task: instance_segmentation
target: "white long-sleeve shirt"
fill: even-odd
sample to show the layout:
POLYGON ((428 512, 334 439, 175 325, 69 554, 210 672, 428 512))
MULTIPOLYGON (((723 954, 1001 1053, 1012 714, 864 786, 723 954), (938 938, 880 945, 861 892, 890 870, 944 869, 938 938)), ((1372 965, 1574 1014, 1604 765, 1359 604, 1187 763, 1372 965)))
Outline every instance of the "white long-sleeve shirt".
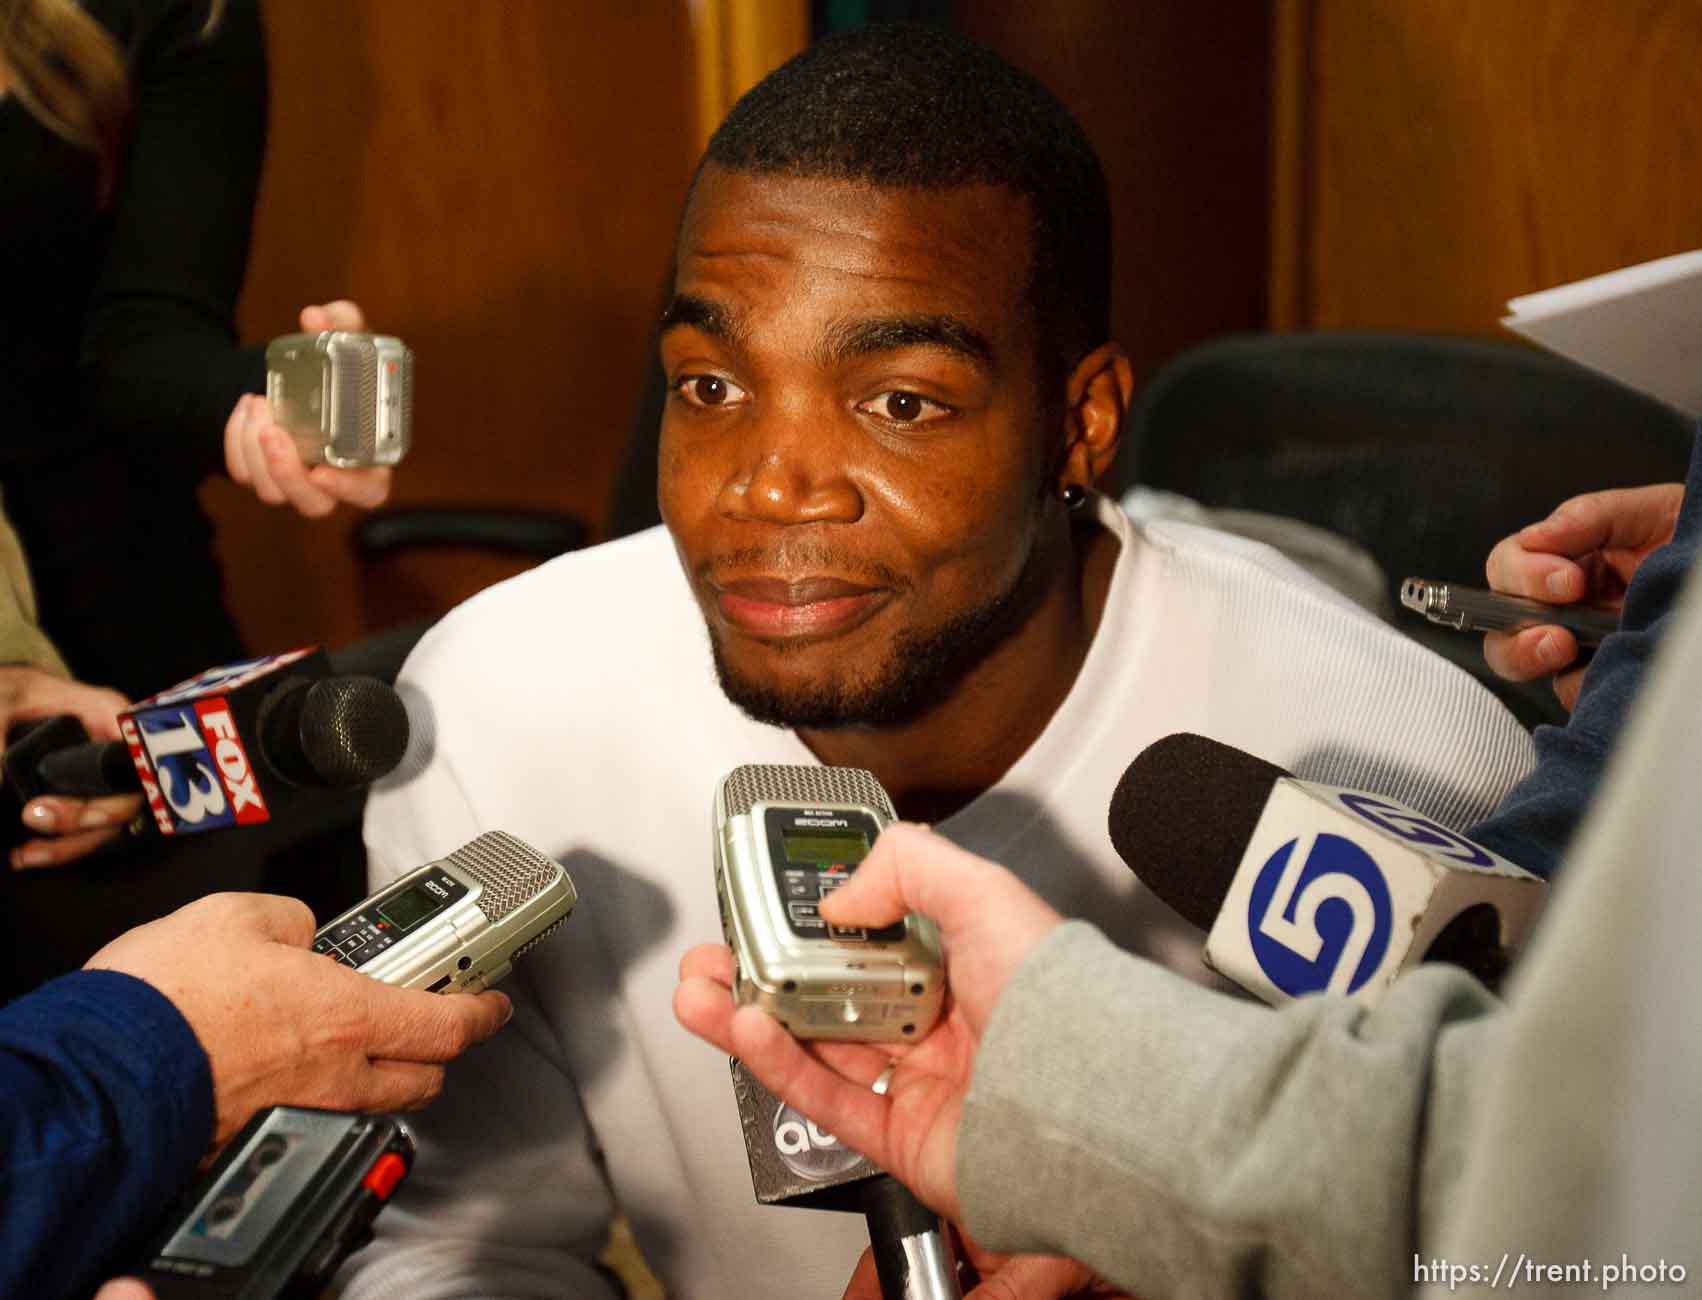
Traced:
MULTIPOLYGON (((451 1067, 444 1096, 417 1120, 421 1151, 414 1173, 345 1280, 345 1300, 380 1297, 605 1295, 611 1288, 591 1267, 617 1200, 669 1294, 694 1300, 788 1300, 839 1293, 868 1237, 861 1216, 755 1205, 725 1057, 680 1030, 670 1011, 680 954, 721 935, 711 871, 711 802, 719 780, 739 763, 815 763, 795 733, 750 721, 724 698, 714 678, 706 632, 665 531, 657 530, 558 559, 471 599, 431 631, 410 659, 402 680, 430 703, 434 728, 424 766, 373 794, 366 829, 375 886, 490 829, 506 829, 559 858, 577 883, 581 902, 566 928, 521 960, 506 987, 518 1006, 514 1023, 451 1067)), ((1111 794, 1126 765, 1151 741, 1180 730, 1204 733, 1314 779, 1389 793, 1460 829, 1484 815, 1532 764, 1528 736, 1484 688, 1260 545, 1181 523, 1136 528, 1110 501, 1098 501, 1099 518, 1121 547, 1102 620, 1075 684, 1043 733, 995 786, 935 829, 1014 870, 1064 914, 1092 919, 1119 945, 1203 981, 1199 934, 1146 892, 1113 850, 1105 822, 1111 794)))

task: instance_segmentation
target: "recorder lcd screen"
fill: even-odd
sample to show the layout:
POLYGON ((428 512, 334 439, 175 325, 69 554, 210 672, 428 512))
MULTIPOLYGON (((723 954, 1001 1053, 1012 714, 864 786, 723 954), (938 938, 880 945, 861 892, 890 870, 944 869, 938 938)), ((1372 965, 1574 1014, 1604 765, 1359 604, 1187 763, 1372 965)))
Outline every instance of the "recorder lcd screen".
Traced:
POLYGON ((377 910, 378 914, 401 931, 405 931, 438 909, 444 901, 416 885, 386 900, 377 910))
POLYGON ((849 834, 820 834, 812 835, 782 834, 783 846, 788 863, 798 865, 825 865, 834 864, 855 865, 865 857, 870 849, 867 837, 859 833, 849 834))

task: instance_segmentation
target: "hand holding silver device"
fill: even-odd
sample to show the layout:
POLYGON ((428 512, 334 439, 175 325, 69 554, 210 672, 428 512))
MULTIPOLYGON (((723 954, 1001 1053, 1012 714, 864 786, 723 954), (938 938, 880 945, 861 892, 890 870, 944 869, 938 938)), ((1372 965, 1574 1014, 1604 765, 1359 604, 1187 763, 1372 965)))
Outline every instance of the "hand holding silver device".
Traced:
POLYGON ((848 879, 885 825, 897 819, 890 801, 874 775, 861 769, 805 766, 749 765, 737 768, 720 783, 715 800, 715 875, 725 938, 735 957, 734 1001, 767 1010, 796 1037, 898 1042, 922 1039, 941 1013, 945 981, 940 936, 934 922, 916 914, 881 930, 839 930, 819 917, 818 902, 848 879))
POLYGON ((273 422, 293 434, 303 462, 343 468, 395 465, 410 448, 413 404, 413 353, 398 337, 340 330, 286 335, 267 346, 267 396, 273 422))
MULTIPOLYGON (((942 1010, 946 975, 936 923, 915 913, 881 930, 832 928, 819 915, 819 901, 847 881, 896 813, 880 781, 864 769, 795 765, 745 765, 726 775, 715 793, 715 877, 724 935, 734 957, 733 1000, 765 1010, 796 1038, 900 1042, 919 1040, 934 1026, 942 1010)), ((888 1175, 862 1176, 858 1182, 883 1300, 955 1300, 962 1295, 948 1231, 939 1217, 888 1175)), ((763 1199, 770 1153, 759 1133, 772 1130, 769 1122, 753 1123, 755 1106, 774 1114, 775 1099, 757 1086, 740 1090, 740 1113, 759 1201, 763 1199)))
POLYGON ((1573 633, 1580 646, 1595 646, 1618 627, 1619 618, 1616 613, 1577 605, 1554 605, 1492 591, 1410 577, 1401 584, 1400 604, 1423 615, 1430 622, 1464 632, 1483 631, 1515 632, 1542 625, 1558 625, 1573 633))
POLYGON ((492 830, 441 859, 416 868, 319 929, 312 949, 388 984, 431 991, 476 993, 492 987, 510 972, 514 960, 559 927, 569 917, 578 897, 572 881, 557 862, 510 834, 492 830))

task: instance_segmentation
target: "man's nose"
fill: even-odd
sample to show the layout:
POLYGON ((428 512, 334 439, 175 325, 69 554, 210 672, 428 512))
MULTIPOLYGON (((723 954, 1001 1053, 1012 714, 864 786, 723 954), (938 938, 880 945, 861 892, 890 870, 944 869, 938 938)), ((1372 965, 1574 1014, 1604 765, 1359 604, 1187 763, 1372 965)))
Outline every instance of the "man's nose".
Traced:
POLYGON ((718 506, 728 518, 782 525, 855 522, 862 516, 862 500, 847 470, 845 450, 833 433, 816 424, 775 419, 753 424, 744 455, 721 489, 718 506))

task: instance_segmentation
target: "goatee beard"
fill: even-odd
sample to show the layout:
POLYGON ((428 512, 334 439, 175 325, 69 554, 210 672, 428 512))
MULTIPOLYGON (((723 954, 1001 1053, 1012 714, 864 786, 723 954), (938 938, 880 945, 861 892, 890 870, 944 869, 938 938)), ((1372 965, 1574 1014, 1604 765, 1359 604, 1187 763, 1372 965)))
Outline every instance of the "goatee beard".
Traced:
POLYGON ((729 700, 755 721, 791 729, 892 728, 912 723, 945 702, 968 675, 1024 626, 1038 606, 1045 584, 1040 581, 1039 547, 1033 547, 1012 582, 994 597, 931 630, 901 632, 893 639, 886 657, 867 681, 827 680, 800 688, 780 689, 743 677, 729 664, 714 630, 710 630, 711 649, 719 684, 729 700))

